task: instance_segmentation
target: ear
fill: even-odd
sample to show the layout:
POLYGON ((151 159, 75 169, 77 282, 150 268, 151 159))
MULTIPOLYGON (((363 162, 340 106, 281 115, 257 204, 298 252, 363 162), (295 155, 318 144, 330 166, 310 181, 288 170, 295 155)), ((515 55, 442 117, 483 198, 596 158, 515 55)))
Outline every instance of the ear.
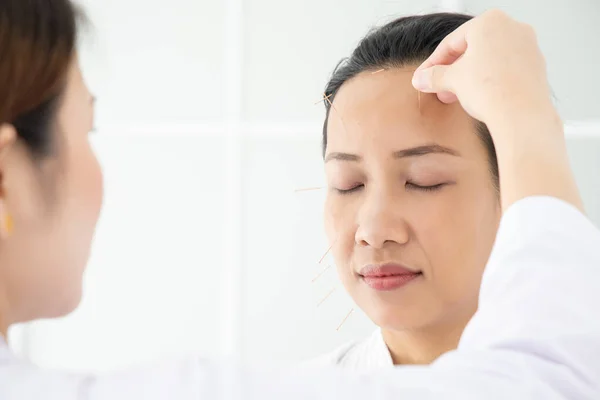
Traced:
POLYGON ((15 127, 11 124, 3 123, 5 124, 0 125, 0 165, 4 160, 6 155, 12 146, 16 142, 18 134, 15 127))
POLYGON ((6 161, 10 152, 10 151, 17 139, 17 133, 15 127, 10 124, 2 124, 0 127, 0 239, 6 239, 11 235, 14 227, 13 222, 7 203, 7 195, 5 187, 5 175, 6 161))

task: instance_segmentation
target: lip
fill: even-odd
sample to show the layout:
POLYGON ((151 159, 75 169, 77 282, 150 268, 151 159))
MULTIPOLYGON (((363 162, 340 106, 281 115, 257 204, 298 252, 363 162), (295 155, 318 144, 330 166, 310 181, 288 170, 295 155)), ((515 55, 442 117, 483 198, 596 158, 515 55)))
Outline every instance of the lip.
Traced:
POLYGON ((415 271, 398 264, 393 264, 378 265, 369 265, 363 268, 359 273, 360 278, 371 288, 378 291, 391 291, 401 288, 418 278, 423 274, 419 271, 415 271))

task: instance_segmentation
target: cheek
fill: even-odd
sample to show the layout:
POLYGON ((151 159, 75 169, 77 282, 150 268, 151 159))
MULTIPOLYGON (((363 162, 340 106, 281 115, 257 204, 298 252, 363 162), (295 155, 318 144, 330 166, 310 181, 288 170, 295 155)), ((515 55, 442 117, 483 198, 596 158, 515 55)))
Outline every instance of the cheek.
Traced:
POLYGON ((413 225, 417 239, 426 259, 430 273, 438 287, 438 291, 442 296, 455 298, 464 296, 466 292, 476 291, 479 285, 482 273, 493 244, 497 227, 495 221, 497 217, 493 193, 480 188, 478 197, 465 188, 456 187, 446 196, 439 196, 439 201, 422 202, 422 207, 428 207, 414 214, 413 225))
POLYGON ((79 144, 73 154, 71 164, 74 168, 71 187, 73 191, 78 192, 74 195, 80 199, 79 206, 82 210, 94 223, 98 217, 102 203, 103 195, 103 179, 99 163, 89 143, 85 140, 84 142, 79 144))
POLYGON ((84 179, 89 179, 88 182, 89 197, 88 199, 90 206, 89 208, 95 223, 99 217, 103 201, 104 193, 103 175, 98 161, 92 149, 88 145, 89 150, 87 160, 87 172, 84 179))
POLYGON ((65 245, 73 248, 68 252, 73 255, 72 261, 78 265, 78 270, 86 264, 89 256, 89 251, 102 205, 103 193, 103 185, 101 171, 97 160, 85 136, 83 136, 77 140, 72 141, 66 153, 67 163, 65 192, 62 203, 63 218, 62 222, 67 229, 65 245))
POLYGON ((329 243, 332 247, 331 252, 339 269, 344 269, 352 255, 355 240, 356 226, 356 216, 353 204, 349 199, 340 198, 340 195, 329 194, 325 203, 325 210, 324 214, 325 220, 325 228, 329 243))
POLYGON ((452 204, 452 200, 447 196, 441 193, 439 194, 427 194, 428 199, 423 199, 414 202, 410 208, 410 212, 406 213, 408 222, 412 229, 418 245, 425 254, 425 258, 430 268, 435 268, 438 264, 438 258, 441 258, 448 262, 447 258, 452 252, 452 240, 461 228, 461 222, 457 215, 456 209, 452 204))
POLYGON ((336 196, 332 194, 328 194, 326 198, 324 210, 324 221, 325 229, 330 245, 335 242, 343 228, 344 216, 348 217, 346 210, 342 206, 342 204, 336 196))

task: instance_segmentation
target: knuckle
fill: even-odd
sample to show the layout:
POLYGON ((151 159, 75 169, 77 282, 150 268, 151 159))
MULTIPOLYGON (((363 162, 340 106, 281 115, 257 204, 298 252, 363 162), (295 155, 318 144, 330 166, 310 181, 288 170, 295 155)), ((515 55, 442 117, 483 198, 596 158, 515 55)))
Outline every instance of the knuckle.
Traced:
POLYGON ((535 30, 530 24, 520 23, 514 31, 514 36, 516 40, 521 40, 523 45, 534 46, 538 46, 538 41, 537 34, 535 30))
POLYGON ((537 35, 535 29, 530 25, 526 23, 520 23, 520 28, 523 34, 530 38, 536 39, 537 37, 537 35))
POLYGON ((510 17, 503 11, 499 9, 493 9, 486 12, 485 16, 487 20, 499 23, 503 23, 510 19, 510 17))
POLYGON ((495 9, 494 10, 490 10, 481 15, 479 19, 478 29, 477 30, 481 35, 486 36, 490 36, 503 30, 506 23, 506 17, 503 11, 495 9))
POLYGON ((489 37, 505 37, 508 32, 515 32, 516 29, 520 29, 520 25, 525 25, 515 20, 502 10, 498 9, 492 9, 483 14, 480 23, 479 32, 482 36, 489 37))

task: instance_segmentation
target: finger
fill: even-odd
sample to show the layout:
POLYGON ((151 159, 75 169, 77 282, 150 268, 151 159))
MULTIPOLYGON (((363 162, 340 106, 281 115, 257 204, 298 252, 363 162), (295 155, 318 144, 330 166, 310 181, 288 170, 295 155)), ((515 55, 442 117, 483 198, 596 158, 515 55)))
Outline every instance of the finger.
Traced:
POLYGON ((467 48, 467 32, 470 27, 471 20, 462 25, 443 39, 431 55, 417 69, 417 71, 439 65, 449 65, 453 63, 464 54, 467 48))
POLYGON ((449 73, 452 67, 452 66, 439 65, 437 66, 433 66, 426 69, 419 70, 414 72, 412 83, 415 89, 425 93, 453 92, 451 83, 451 79, 448 79, 449 73))
POLYGON ((458 97, 454 94, 450 92, 441 92, 437 94, 438 99, 443 103, 448 104, 450 104, 458 101, 458 97))

